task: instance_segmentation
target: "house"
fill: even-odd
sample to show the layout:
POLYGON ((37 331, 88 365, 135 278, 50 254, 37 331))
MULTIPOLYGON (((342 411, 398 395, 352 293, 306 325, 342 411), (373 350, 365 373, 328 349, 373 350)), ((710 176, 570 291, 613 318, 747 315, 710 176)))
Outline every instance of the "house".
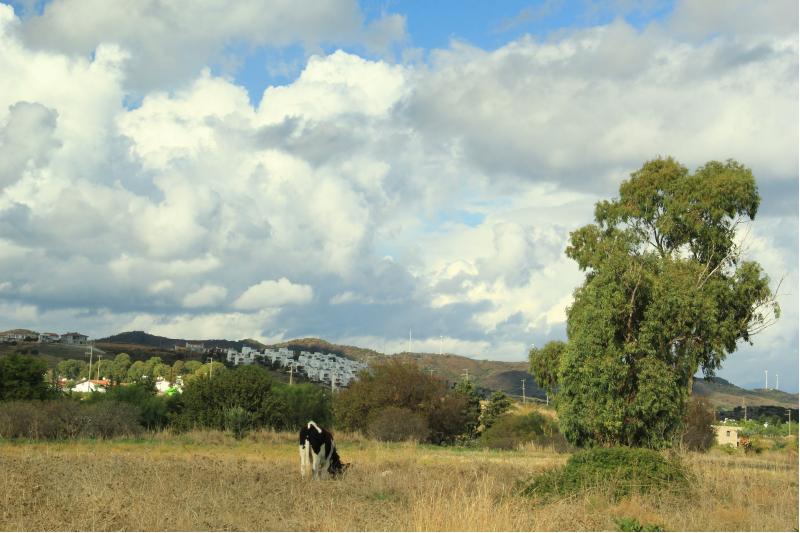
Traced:
POLYGON ((90 380, 88 381, 84 381, 73 386, 70 390, 76 392, 86 393, 91 392, 106 392, 106 388, 109 384, 109 380, 90 380))
POLYGON ((25 329, 15 329, 1 332, 0 333, 0 342, 18 342, 28 340, 36 340, 38 337, 38 333, 34 331, 25 329))
POLYGON ((61 342, 65 344, 76 345, 81 345, 88 344, 88 336, 75 332, 65 333, 65 334, 61 336, 61 342))
POLYGON ((729 445, 733 447, 738 447, 739 441, 739 437, 738 433, 742 428, 737 426, 713 425, 711 426, 715 431, 717 444, 722 445, 729 445))
POLYGON ((38 338, 38 343, 52 343, 59 342, 61 337, 58 333, 39 333, 38 338))

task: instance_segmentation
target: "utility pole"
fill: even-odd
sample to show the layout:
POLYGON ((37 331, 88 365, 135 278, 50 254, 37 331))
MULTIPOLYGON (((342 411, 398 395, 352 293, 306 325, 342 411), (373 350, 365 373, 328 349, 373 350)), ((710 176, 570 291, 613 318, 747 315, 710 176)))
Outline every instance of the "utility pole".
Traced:
POLYGON ((522 392, 523 404, 527 403, 526 402, 525 385, 525 378, 521 379, 522 387, 522 392))
POLYGON ((775 386, 775 390, 779 390, 779 376, 776 372, 776 379, 775 386))
POLYGON ((290 363, 289 366, 289 375, 290 373, 289 385, 292 385, 293 383, 293 368, 294 368, 292 363, 290 363))
POLYGON ((412 330, 410 327, 409 332, 409 338, 407 347, 407 351, 410 355, 411 351, 411 346, 412 334, 412 330))
POLYGON ((331 373, 331 393, 333 394, 335 391, 335 375, 333 371, 331 373))
POLYGON ((464 368, 466 369, 462 369, 466 372, 461 376, 465 376, 465 379, 468 383, 469 381, 469 373, 467 368, 464 368))
POLYGON ((209 357, 210 365, 210 373, 209 371, 210 376, 208 377, 212 378, 213 376, 213 357, 211 357, 210 359, 209 357))
MULTIPOLYGON (((90 358, 88 376, 88 380, 90 383, 91 379, 92 358, 93 356, 93 345, 90 344, 90 349, 89 354, 90 358)), ((91 386, 88 387, 91 388, 91 386)))
POLYGON ((98 354, 97 373, 97 380, 99 381, 101 378, 100 374, 101 368, 101 362, 102 354, 98 354))
POLYGON ((440 350, 439 354, 440 356, 443 355, 443 337, 444 336, 440 335, 440 350))
POLYGON ((765 390, 768 390, 768 370, 765 370, 765 390))
POLYGON ((429 372, 431 377, 433 377, 433 372, 434 374, 435 370, 434 368, 430 368, 426 370, 430 371, 429 372))

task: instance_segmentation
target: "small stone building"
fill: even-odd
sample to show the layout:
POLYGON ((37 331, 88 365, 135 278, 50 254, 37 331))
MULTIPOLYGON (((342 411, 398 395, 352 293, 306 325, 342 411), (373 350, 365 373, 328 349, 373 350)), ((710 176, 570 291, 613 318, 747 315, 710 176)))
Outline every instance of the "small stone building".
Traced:
POLYGON ((742 428, 735 426, 713 425, 716 435, 717 444, 722 445, 729 445, 733 447, 738 447, 739 441, 738 433, 742 428))

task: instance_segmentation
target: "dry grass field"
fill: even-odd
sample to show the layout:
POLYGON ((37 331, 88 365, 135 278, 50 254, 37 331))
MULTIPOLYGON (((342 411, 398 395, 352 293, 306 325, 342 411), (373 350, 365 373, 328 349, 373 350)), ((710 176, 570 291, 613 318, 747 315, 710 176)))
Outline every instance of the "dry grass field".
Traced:
POLYGON ((636 518, 641 524, 656 524, 667 530, 798 530, 798 473, 796 452, 784 450, 759 455, 691 454, 684 456, 696 479, 690 493, 638 495, 614 502, 601 488, 575 497, 543 504, 519 495, 517 483, 544 469, 564 463, 567 456, 536 448, 502 452, 372 442, 353 435, 336 435, 343 459, 353 465, 344 479, 333 481, 300 481, 294 434, 260 432, 238 442, 223 433, 199 432, 181 435, 159 434, 140 440, 81 441, 49 443, 0 442, 0 530, 462 530, 616 530, 618 518, 636 518))

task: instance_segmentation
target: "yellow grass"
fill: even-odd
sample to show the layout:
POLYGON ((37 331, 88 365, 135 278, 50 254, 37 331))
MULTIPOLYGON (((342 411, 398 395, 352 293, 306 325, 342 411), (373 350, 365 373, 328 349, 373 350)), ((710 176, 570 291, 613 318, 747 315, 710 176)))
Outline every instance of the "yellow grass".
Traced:
POLYGON ((598 491, 543 505, 520 495, 516 484, 545 469, 564 463, 566 456, 530 447, 508 453, 371 442, 356 435, 336 435, 342 457, 353 465, 343 480, 310 482, 300 480, 298 454, 293 434, 261 432, 239 442, 219 432, 198 432, 185 435, 158 434, 141 441, 86 441, 51 443, 0 443, 0 530, 451 530, 466 531, 525 530, 617 530, 615 519, 629 517, 670 530, 796 530, 798 526, 797 455, 784 451, 755 456, 691 453, 684 458, 697 479, 689 494, 634 496, 616 502, 598 491))

